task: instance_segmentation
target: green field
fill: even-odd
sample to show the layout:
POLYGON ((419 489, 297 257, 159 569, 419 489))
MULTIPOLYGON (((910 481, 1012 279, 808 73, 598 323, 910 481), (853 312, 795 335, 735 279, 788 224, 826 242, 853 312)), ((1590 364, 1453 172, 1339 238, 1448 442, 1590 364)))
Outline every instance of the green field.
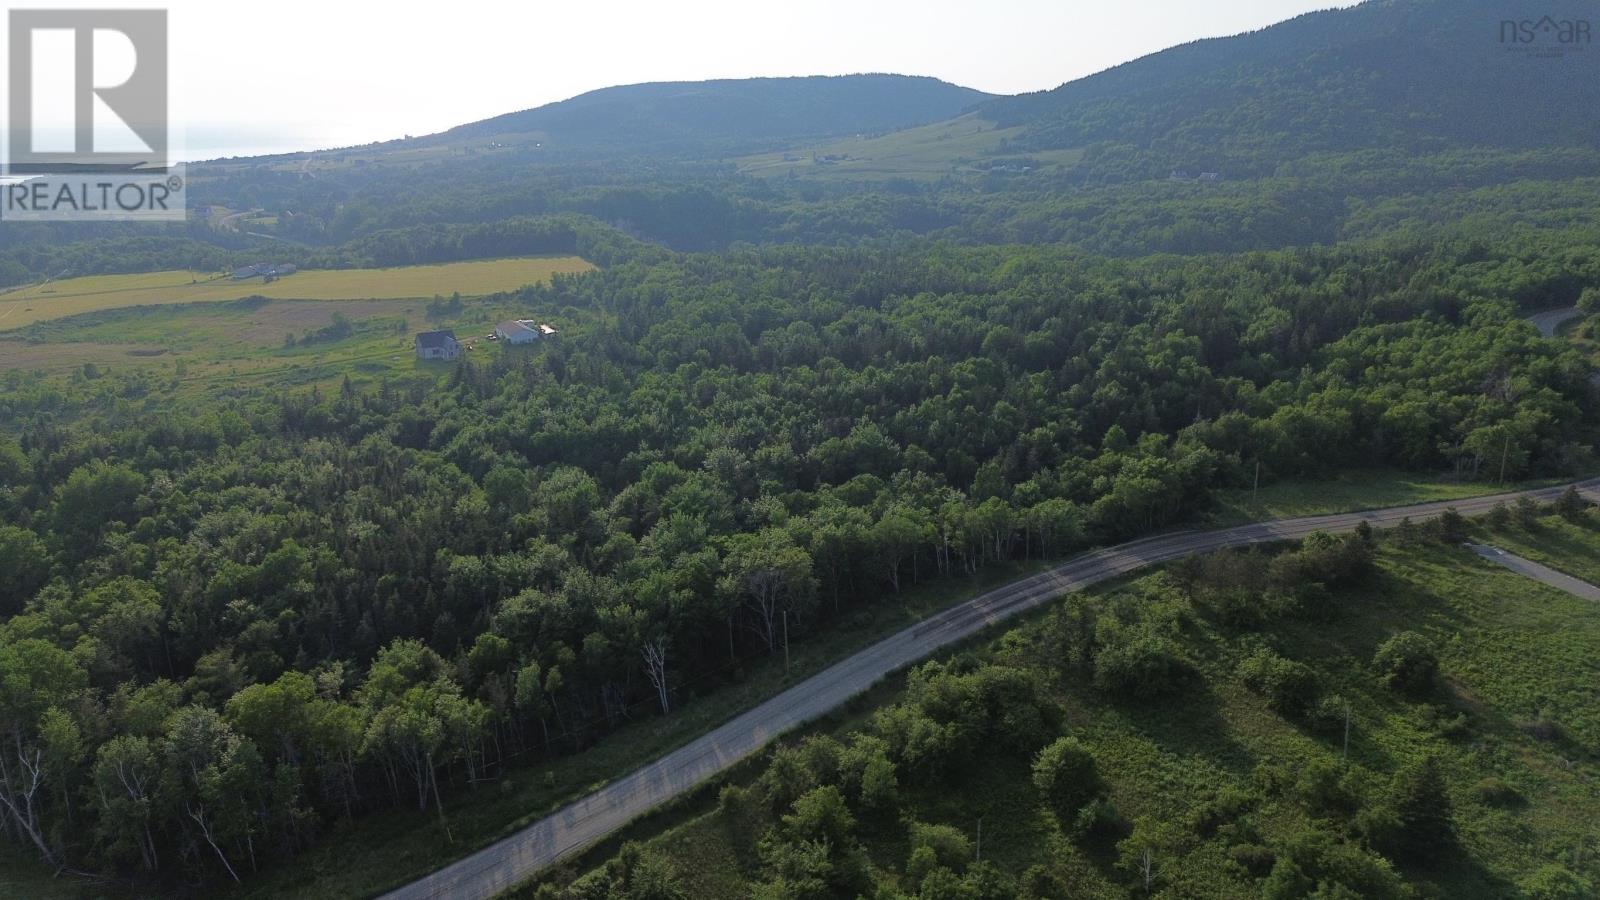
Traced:
MULTIPOLYGON (((1454 841, 1433 863, 1405 862, 1395 868, 1423 897, 1592 896, 1524 891, 1559 867, 1595 881, 1600 799, 1591 786, 1600 773, 1600 703, 1592 687, 1600 673, 1600 607, 1502 569, 1455 545, 1400 546, 1385 541, 1373 576, 1331 595, 1328 612, 1277 620, 1259 630, 1224 626, 1205 607, 1182 604, 1165 574, 1153 574, 1090 592, 1101 616, 1161 600, 1184 608, 1179 640, 1200 681, 1171 697, 1137 701, 1107 697, 1052 654, 1046 615, 949 656, 1028 669, 1046 682, 1064 727, 1092 751, 1124 831, 1099 839, 1071 840, 1042 808, 1024 756, 987 752, 982 765, 929 781, 901 774, 895 811, 857 811, 855 833, 878 885, 915 896, 905 878, 910 821, 950 826, 972 839, 982 821, 982 857, 1012 876, 1041 865, 1063 881, 1073 897, 1146 897, 1139 874, 1119 861, 1115 842, 1136 819, 1158 823, 1156 897, 1256 896, 1262 885, 1227 845, 1282 849, 1286 834, 1357 828, 1343 811, 1308 817, 1303 774, 1318 767, 1345 774, 1342 790, 1378 794, 1391 773, 1430 753, 1440 758, 1453 811, 1454 841), (1346 699, 1352 711, 1347 763, 1339 736, 1277 714, 1239 676, 1239 662, 1263 644, 1312 668, 1323 691, 1346 699), (1426 696, 1404 697, 1374 679, 1369 663, 1378 645, 1402 629, 1418 632, 1437 650, 1442 677, 1426 696), (1194 814, 1221 796, 1248 798, 1247 812, 1228 814, 1214 833, 1194 814)), ((763 876, 754 834, 717 809, 713 787, 656 822, 642 821, 627 837, 645 842, 645 854, 665 861, 686 897, 747 898, 763 876)), ((1478 536, 1587 573, 1600 573, 1600 523, 1591 512, 1580 525, 1547 517, 1532 531, 1513 526, 1478 536)), ((869 717, 859 713, 811 730, 845 742, 865 728, 869 717)), ((550 877, 560 885, 604 861, 600 851, 550 877)), ((731 781, 753 786, 766 762, 744 767, 731 781)), ((879 700, 898 703, 904 696, 890 691, 879 700)))
POLYGON ((553 274, 590 272, 595 266, 578 257, 540 256, 375 269, 307 270, 265 284, 259 279, 238 282, 224 275, 177 270, 137 274, 89 276, 45 283, 0 295, 0 330, 13 330, 41 321, 125 307, 234 300, 251 296, 285 299, 343 300, 424 298, 455 293, 473 296, 513 290, 524 285, 548 281, 553 274))
POLYGON ((989 170, 997 157, 1012 160, 1026 158, 1031 167, 1072 166, 1081 156, 1080 150, 1055 150, 1013 154, 1004 152, 1003 141, 1021 136, 1022 127, 1002 128, 971 114, 948 121, 898 131, 875 137, 856 137, 789 151, 746 156, 737 161, 740 173, 762 176, 800 176, 852 179, 881 179, 892 178, 933 179, 952 174, 971 174, 989 170))

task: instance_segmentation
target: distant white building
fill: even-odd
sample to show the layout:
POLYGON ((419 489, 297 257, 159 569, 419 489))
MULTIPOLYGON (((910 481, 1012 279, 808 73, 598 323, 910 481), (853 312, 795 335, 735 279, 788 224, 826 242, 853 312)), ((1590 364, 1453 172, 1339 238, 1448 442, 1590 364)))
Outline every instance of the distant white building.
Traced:
POLYGON ((543 337, 553 336, 558 333, 556 329, 547 324, 538 323, 532 320, 510 320, 496 325, 495 332, 498 340, 515 345, 531 343, 543 337))

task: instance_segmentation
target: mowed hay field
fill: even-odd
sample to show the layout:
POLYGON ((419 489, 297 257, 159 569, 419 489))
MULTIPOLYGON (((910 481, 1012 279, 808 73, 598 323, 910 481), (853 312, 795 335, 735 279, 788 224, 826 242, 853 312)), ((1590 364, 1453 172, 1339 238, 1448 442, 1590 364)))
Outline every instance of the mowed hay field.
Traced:
POLYGON ((525 285, 547 281, 554 274, 578 274, 595 268, 590 262, 576 256, 538 256, 375 269, 305 270, 267 284, 258 279, 238 281, 208 273, 176 270, 137 274, 92 276, 61 280, 0 295, 0 331, 18 328, 41 321, 123 307, 234 300, 254 295, 280 299, 341 300, 428 298, 455 293, 472 296, 512 290, 525 285))

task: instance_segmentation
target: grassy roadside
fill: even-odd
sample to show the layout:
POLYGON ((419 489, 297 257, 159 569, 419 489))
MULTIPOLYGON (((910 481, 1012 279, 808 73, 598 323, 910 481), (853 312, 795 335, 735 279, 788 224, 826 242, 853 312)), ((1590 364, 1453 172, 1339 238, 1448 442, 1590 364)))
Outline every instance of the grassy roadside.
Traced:
POLYGON ((1205 524, 1211 526, 1224 527, 1264 520, 1357 511, 1445 500, 1462 499, 1568 483, 1588 476, 1535 479, 1502 484, 1491 482, 1462 482, 1440 476, 1431 476, 1385 469, 1347 471, 1330 480, 1313 482, 1281 482, 1262 486, 1258 493, 1247 490, 1217 491, 1217 504, 1205 524))
MULTIPOLYGON (((1113 702, 1069 677, 1056 691, 1073 733, 1093 748, 1119 814, 1178 822, 1221 789, 1247 789, 1264 766, 1289 773, 1340 759, 1339 744, 1275 713, 1238 678, 1237 663, 1262 637, 1284 655, 1311 665, 1326 690, 1348 698, 1354 710, 1350 760, 1378 778, 1428 753, 1442 758, 1458 841, 1447 864, 1399 867, 1424 896, 1511 897, 1541 866, 1563 864, 1591 871, 1600 799, 1591 786, 1600 771, 1594 740, 1600 733, 1600 704, 1591 687, 1600 670, 1592 649, 1600 643, 1600 607, 1493 565, 1460 546, 1403 546, 1388 543, 1371 582, 1338 592, 1332 617, 1284 622, 1261 636, 1234 634, 1203 617, 1187 641, 1204 683, 1180 701, 1140 703, 1113 702), (1417 702, 1400 697, 1374 680, 1367 664, 1379 644, 1401 629, 1421 632, 1437 649, 1443 675, 1437 695, 1417 702), (1533 725, 1549 722, 1555 738, 1533 725)), ((904 782, 899 813, 884 817, 861 816, 858 832, 880 882, 892 882, 905 863, 909 820, 953 825, 971 837, 976 819, 983 818, 983 856, 1015 875, 1035 863, 1070 873, 1074 896, 1128 897, 1138 886, 1104 854, 1057 841, 1029 783, 1027 767, 996 759, 963 776, 927 784, 904 782)), ((630 835, 670 862, 688 897, 747 897, 761 867, 709 800, 630 835)), ((1546 516, 1535 529, 1474 527, 1480 538, 1566 563, 1567 570, 1600 571, 1600 517, 1580 525, 1546 516)), ((1173 896, 1237 896, 1256 888, 1202 842, 1171 870, 1173 896), (1185 894, 1206 885, 1224 893, 1185 894)), ((978 652, 1003 656, 1014 666, 1038 645, 1036 616, 984 638, 978 652)), ((1306 827, 1303 812, 1287 801, 1269 802, 1259 814, 1262 827, 1280 836, 1306 827)), ((1160 576, 1148 574, 1090 590, 1104 606, 1160 587, 1160 576)), ((810 730, 844 740, 867 719, 866 709, 810 730)), ((558 885, 603 864, 610 854, 592 854, 549 879, 558 885)), ((751 781, 763 766, 749 765, 720 783, 751 781)), ((882 690, 875 697, 885 704, 899 700, 898 691, 882 690)), ((527 886, 512 896, 532 897, 527 886)))

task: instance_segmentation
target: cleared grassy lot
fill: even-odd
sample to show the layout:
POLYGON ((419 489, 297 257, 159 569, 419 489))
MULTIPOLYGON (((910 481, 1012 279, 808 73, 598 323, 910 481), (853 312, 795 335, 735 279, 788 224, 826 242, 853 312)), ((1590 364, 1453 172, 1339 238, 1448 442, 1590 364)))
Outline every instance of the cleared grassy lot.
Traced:
POLYGON ((449 327, 471 345, 470 359, 496 351, 494 345, 472 337, 485 334, 493 322, 510 315, 540 315, 539 311, 512 305, 501 308, 472 303, 466 313, 440 318, 427 315, 427 300, 277 300, 249 298, 243 300, 147 306, 103 310, 42 322, 0 336, 0 374, 10 371, 36 372, 52 379, 114 373, 152 375, 179 397, 269 386, 285 388, 337 387, 347 375, 359 386, 383 379, 434 378, 453 369, 452 363, 415 360, 412 344, 415 332, 449 327))
POLYGON ((972 114, 955 119, 872 137, 855 137, 791 151, 759 154, 737 160, 740 172, 761 176, 788 176, 791 172, 801 176, 850 179, 905 178, 935 178, 962 172, 969 174, 989 170, 995 157, 1028 159, 1031 166, 1072 165, 1082 156, 1080 150, 1058 150, 1011 154, 1003 152, 1003 141, 1021 135, 1022 127, 1003 129, 972 114))
POLYGON ((285 299, 340 300, 425 298, 456 293, 472 296, 512 290, 528 284, 544 282, 556 273, 574 274, 592 270, 594 265, 576 256, 537 256, 377 269, 305 270, 267 284, 258 279, 239 281, 213 273, 172 270, 149 273, 69 278, 0 295, 0 331, 20 328, 33 323, 86 313, 125 307, 233 300, 254 296, 285 299))

